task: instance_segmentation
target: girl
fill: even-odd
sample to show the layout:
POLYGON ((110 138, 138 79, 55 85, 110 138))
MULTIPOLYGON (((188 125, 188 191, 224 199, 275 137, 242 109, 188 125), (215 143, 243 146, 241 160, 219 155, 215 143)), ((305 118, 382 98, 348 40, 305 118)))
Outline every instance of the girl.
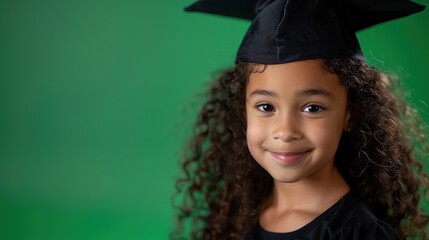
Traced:
POLYGON ((394 92, 397 82, 367 64, 363 58, 354 32, 365 27, 422 10, 421 6, 404 0, 389 1, 385 7, 378 2, 379 12, 367 11, 363 6, 341 1, 316 1, 289 0, 257 1, 254 7, 256 14, 242 10, 234 13, 231 1, 218 1, 213 5, 212 1, 206 0, 193 5, 187 10, 208 12, 254 19, 238 52, 236 65, 222 74, 213 84, 208 100, 203 106, 196 124, 196 132, 182 164, 186 177, 177 181, 178 190, 184 194, 177 231, 172 234, 173 239, 187 234, 182 227, 190 227, 192 239, 397 239, 411 237, 427 238, 424 231, 428 218, 419 208, 420 197, 428 187, 428 179, 419 160, 418 144, 425 145, 423 130, 415 121, 415 112, 394 92), (191 220, 192 225, 188 226, 185 220, 191 220), (342 13, 355 13, 349 16, 342 13))

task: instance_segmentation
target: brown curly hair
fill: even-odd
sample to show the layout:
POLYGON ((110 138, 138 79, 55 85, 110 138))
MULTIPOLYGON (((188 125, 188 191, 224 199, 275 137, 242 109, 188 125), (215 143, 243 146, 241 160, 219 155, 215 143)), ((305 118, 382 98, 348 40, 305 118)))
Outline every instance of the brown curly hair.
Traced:
MULTIPOLYGON (((357 193, 375 213, 378 218, 390 224, 402 238, 415 237, 426 239, 425 229, 428 217, 418 206, 426 197, 421 200, 419 196, 426 196, 428 178, 421 162, 428 152, 424 129, 418 120, 415 110, 408 106, 400 92, 396 91, 398 83, 394 78, 389 78, 374 67, 369 67, 360 55, 344 59, 330 59, 320 60, 324 70, 338 75, 341 83, 346 89, 353 122, 353 130, 343 133, 335 158, 336 164, 353 191, 357 193)), ((245 132, 245 93, 249 75, 255 71, 264 71, 258 65, 247 63, 238 63, 232 68, 225 71, 214 83, 209 91, 208 98, 201 110, 195 125, 195 133, 181 163, 185 176, 175 182, 180 202, 177 229, 170 234, 172 239, 219 239, 241 239, 257 220, 262 201, 270 194, 273 184, 272 177, 254 161, 247 148, 245 132)))

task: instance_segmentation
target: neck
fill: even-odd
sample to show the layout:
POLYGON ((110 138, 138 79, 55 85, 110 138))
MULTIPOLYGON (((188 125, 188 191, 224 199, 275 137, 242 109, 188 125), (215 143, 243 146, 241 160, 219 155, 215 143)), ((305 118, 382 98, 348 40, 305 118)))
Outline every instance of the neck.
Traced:
POLYGON ((350 188, 335 166, 333 165, 325 171, 313 175, 294 183, 290 183, 274 182, 273 192, 267 202, 268 207, 274 207, 281 211, 285 211, 297 209, 310 211, 313 210, 322 212, 331 206, 340 199, 348 192, 350 191, 350 188))

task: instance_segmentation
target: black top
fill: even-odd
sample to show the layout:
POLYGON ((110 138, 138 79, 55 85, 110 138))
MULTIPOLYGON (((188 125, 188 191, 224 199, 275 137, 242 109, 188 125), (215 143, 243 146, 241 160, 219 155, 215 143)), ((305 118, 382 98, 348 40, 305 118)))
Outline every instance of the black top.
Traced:
POLYGON ((356 240, 360 239, 369 240, 400 239, 391 226, 384 222, 379 220, 371 210, 353 194, 349 193, 327 210, 309 223, 296 231, 284 233, 275 233, 266 231, 257 223, 250 232, 245 236, 244 240, 296 240, 300 239, 305 240, 315 239, 322 240, 332 239, 339 240, 356 240))

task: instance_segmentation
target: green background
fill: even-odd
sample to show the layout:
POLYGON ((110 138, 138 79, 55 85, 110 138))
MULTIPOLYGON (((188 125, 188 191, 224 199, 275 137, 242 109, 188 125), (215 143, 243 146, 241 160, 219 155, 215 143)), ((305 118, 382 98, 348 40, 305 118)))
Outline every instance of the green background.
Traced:
MULTIPOLYGON (((232 64, 236 50, 249 22, 201 14, 185 14, 181 9, 192 2, 188 0, 153 1, 121 0, 76 0, 72 1, 44 0, 0 0, 0 239, 167 239, 174 222, 171 196, 174 191, 174 180, 179 174, 178 160, 183 146, 191 131, 191 124, 201 102, 200 97, 206 87, 205 81, 209 79, 219 70, 232 64)), ((424 102, 428 102, 429 11, 372 28, 358 34, 369 62, 400 75, 412 101, 425 118, 429 120, 428 108, 424 102)))

